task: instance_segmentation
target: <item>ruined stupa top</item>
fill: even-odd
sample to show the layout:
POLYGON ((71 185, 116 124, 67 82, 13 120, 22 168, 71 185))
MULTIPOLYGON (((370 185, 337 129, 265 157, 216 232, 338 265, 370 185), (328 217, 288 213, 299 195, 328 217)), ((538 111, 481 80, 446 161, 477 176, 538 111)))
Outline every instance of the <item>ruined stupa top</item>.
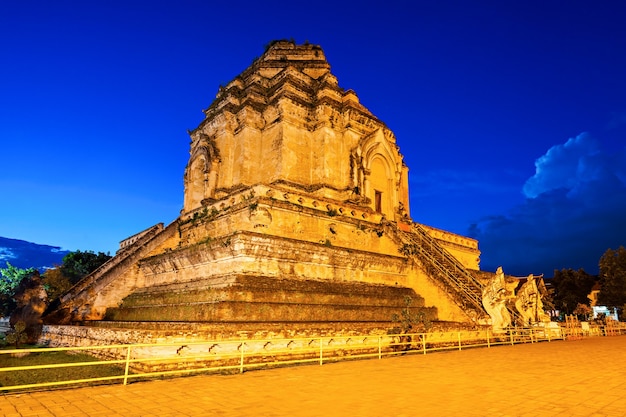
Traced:
POLYGON ((330 71, 330 66, 321 47, 317 45, 307 43, 298 45, 291 41, 280 40, 270 42, 262 56, 256 58, 250 66, 228 84, 220 87, 215 100, 208 109, 204 110, 207 120, 212 118, 215 112, 219 111, 225 106, 231 106, 236 103, 248 103, 253 106, 257 107, 266 105, 276 98, 289 92, 281 87, 284 83, 293 84, 300 94, 299 99, 308 105, 314 105, 321 100, 334 100, 336 105, 349 105, 373 118, 369 110, 360 104, 357 96, 354 91, 340 88, 337 79, 330 71))
POLYGON ((259 184, 288 187, 331 200, 364 205, 391 218, 400 213, 405 216, 408 211, 408 172, 391 131, 366 108, 361 105, 355 91, 341 89, 320 46, 309 44, 298 45, 290 41, 275 41, 245 70, 225 86, 220 87, 215 100, 204 112, 206 117, 190 134, 192 139, 189 162, 185 174, 185 202, 183 212, 189 213, 202 207, 203 203, 227 198, 231 192, 259 184))
POLYGON ((271 78, 287 66, 291 66, 315 79, 330 73, 330 67, 320 46, 311 44, 297 45, 290 41, 278 40, 270 43, 267 47, 265 53, 252 64, 241 76, 245 77, 251 72, 257 72, 264 77, 271 78))

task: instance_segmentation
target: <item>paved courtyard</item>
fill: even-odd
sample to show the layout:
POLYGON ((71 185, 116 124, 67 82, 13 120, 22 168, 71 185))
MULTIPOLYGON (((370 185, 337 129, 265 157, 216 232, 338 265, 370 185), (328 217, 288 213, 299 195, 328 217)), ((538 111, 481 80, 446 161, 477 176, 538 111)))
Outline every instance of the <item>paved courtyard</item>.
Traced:
POLYGON ((5 416, 241 416, 535 416, 604 416, 621 417, 626 415, 626 336, 616 336, 464 350, 389 358, 265 370, 233 375, 209 375, 118 385, 18 394, 0 395, 0 415, 5 416))

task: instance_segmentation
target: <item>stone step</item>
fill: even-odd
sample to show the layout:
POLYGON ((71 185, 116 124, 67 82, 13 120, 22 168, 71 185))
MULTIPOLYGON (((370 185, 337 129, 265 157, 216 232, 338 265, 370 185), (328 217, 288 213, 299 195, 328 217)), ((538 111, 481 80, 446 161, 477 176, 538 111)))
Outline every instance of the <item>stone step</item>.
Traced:
POLYGON ((216 303, 226 301, 241 301, 261 303, 289 303, 340 304, 366 306, 371 305, 403 308, 406 304, 406 298, 410 297, 412 307, 424 307, 424 299, 410 288, 357 282, 337 282, 297 279, 283 279, 271 277, 249 276, 235 276, 227 280, 213 279, 199 279, 192 282, 149 287, 136 291, 124 299, 120 307, 124 308, 157 306, 174 304, 181 305, 192 303, 216 303))
POLYGON ((409 296, 412 300, 411 307, 424 307, 423 299, 410 290, 394 291, 392 295, 387 291, 381 291, 373 294, 329 293, 306 291, 299 291, 288 288, 273 290, 248 286, 235 285, 227 288, 211 288, 203 290, 190 290, 190 291, 135 293, 124 299, 121 307, 129 307, 154 306, 174 304, 180 305, 198 303, 217 303, 225 301, 243 301, 257 303, 308 303, 313 301, 314 304, 329 304, 373 305, 403 308, 406 304, 404 299, 409 296))
MULTIPOLYGON (((278 321, 286 323, 308 321, 356 321, 391 322, 394 315, 400 315, 403 307, 399 306, 364 305, 313 303, 281 303, 234 301, 222 301, 220 302, 201 302, 181 304, 164 304, 160 305, 112 308, 108 310, 105 316, 105 320, 122 321, 166 321, 233 322, 242 321, 273 322, 278 321)), ((438 314, 435 307, 413 307, 412 312, 422 312, 430 320, 435 320, 438 314)))

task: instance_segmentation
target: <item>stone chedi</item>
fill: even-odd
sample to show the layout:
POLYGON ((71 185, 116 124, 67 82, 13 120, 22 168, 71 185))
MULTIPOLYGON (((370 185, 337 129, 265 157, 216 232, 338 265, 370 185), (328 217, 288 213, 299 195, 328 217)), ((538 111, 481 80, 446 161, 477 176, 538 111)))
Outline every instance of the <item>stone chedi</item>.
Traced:
POLYGON ((471 272, 479 269, 478 241, 413 222, 409 213, 408 170, 392 132, 363 105, 353 91, 340 88, 320 46, 280 41, 272 43, 261 57, 227 85, 221 87, 199 126, 191 132, 190 158, 184 174, 184 202, 180 217, 167 226, 159 224, 122 242, 116 256, 65 294, 57 308, 45 317, 48 323, 151 327, 150 323, 174 322, 210 328, 219 324, 221 331, 266 330, 293 328, 326 331, 348 329, 367 331, 388 328, 392 316, 404 307, 407 297, 433 321, 475 323, 486 317, 482 305, 482 285, 471 272))

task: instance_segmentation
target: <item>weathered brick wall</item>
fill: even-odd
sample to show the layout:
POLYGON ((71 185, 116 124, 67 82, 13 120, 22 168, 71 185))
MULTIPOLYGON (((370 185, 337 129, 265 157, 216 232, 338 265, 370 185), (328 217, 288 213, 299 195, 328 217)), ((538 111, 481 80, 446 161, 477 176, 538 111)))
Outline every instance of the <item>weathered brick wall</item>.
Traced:
MULTIPOLYGON (((40 343, 53 347, 66 346, 91 348, 86 351, 97 357, 109 359, 126 359, 130 347, 131 369, 139 371, 156 371, 230 365, 236 367, 240 362, 243 348, 246 364, 286 360, 319 358, 321 348, 325 359, 346 355, 371 354, 402 350, 409 346, 397 343, 409 340, 388 334, 385 328, 359 323, 312 323, 296 328, 288 328, 282 323, 267 323, 260 327, 258 323, 228 323, 210 324, 202 323, 192 326, 187 323, 126 323, 98 322, 96 326, 44 326, 40 343), (113 325, 125 327, 108 327, 113 325)), ((456 346, 462 339, 464 344, 487 342, 487 329, 467 329, 461 324, 437 323, 427 339, 430 348, 456 346)), ((410 343, 413 348, 421 349, 421 336, 414 336, 410 343)))
POLYGON ((126 298, 120 307, 109 309, 105 319, 119 321, 153 321, 250 322, 282 322, 286 325, 296 326, 302 322, 316 321, 321 322, 372 322, 387 323, 406 306, 405 301, 408 296, 412 301, 411 307, 416 313, 421 310, 430 321, 437 318, 436 308, 424 306, 423 300, 410 288, 352 282, 320 281, 293 279, 279 279, 272 277, 239 275, 228 277, 231 283, 227 286, 215 285, 222 280, 196 280, 187 284, 174 284, 149 287, 126 298))

